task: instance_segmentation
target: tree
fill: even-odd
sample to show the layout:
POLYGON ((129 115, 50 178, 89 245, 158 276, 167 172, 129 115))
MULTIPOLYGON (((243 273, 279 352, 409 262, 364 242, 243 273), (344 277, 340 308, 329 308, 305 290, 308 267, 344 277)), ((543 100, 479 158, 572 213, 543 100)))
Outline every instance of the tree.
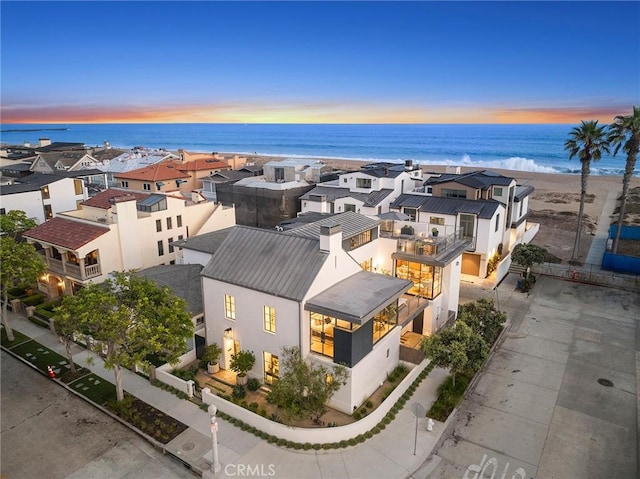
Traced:
POLYGON ((337 390, 347 383, 348 371, 346 367, 341 365, 334 365, 332 371, 321 365, 303 359, 299 347, 283 347, 280 362, 281 377, 273 384, 269 400, 280 408, 289 419, 304 417, 309 414, 313 416, 315 421, 319 422, 320 418, 326 411, 326 404, 337 390))
POLYGON ((79 296, 65 296, 62 301, 61 305, 54 309, 54 325, 55 331, 58 336, 64 342, 66 355, 70 365, 70 372, 75 374, 76 370, 71 348, 73 344, 75 333, 81 332, 82 326, 78 317, 74 315, 64 314, 56 314, 62 309, 72 310, 76 306, 71 304, 79 299, 79 296))
POLYGON ((517 244, 514 248, 511 254, 512 261, 521 266, 526 267, 526 277, 529 277, 531 266, 545 262, 547 257, 547 251, 545 248, 531 244, 517 244))
POLYGON ((231 369, 236 372, 238 378, 245 378, 247 374, 253 367, 256 359, 254 353, 251 351, 239 351, 238 353, 231 355, 230 368, 231 369))
POLYGON ((457 321, 453 327, 444 329, 440 332, 425 338, 422 343, 421 347, 427 358, 431 359, 436 366, 450 369, 452 376, 453 385, 455 388, 455 378, 457 374, 473 374, 481 367, 489 352, 489 348, 482 336, 474 332, 465 322, 457 321))
POLYGON ((7 311, 9 289, 16 287, 30 287, 36 282, 38 277, 46 271, 46 265, 41 256, 32 245, 26 243, 18 242, 11 236, 2 236, 0 239, 0 279, 3 303, 2 308, 2 320, 8 340, 13 342, 14 338, 13 332, 9 323, 7 311))
POLYGON ((581 237, 585 201, 587 189, 587 184, 590 168, 591 161, 598 161, 601 157, 603 153, 609 153, 609 145, 605 133, 606 125, 598 126, 598 121, 582 121, 580 127, 574 127, 569 134, 569 139, 565 141, 564 149, 569 151, 569 159, 578 156, 582 166, 581 171, 581 193, 576 236, 572 256, 572 262, 579 262, 580 235, 581 237))
POLYGON ((614 118, 614 122, 609 126, 609 135, 608 140, 611 146, 615 146, 613 153, 614 157, 621 147, 627 155, 626 163, 623 177, 623 187, 616 233, 614 240, 612 249, 613 253, 617 253, 618 245, 622 228, 628 195, 630 181, 634 172, 638 154, 640 147, 640 107, 634 105, 632 114, 628 116, 619 115, 614 118))
POLYGON ((489 346, 493 344, 502 330, 502 326, 506 320, 506 315, 500 311, 496 310, 493 301, 485 298, 481 298, 473 302, 466 303, 459 306, 457 321, 463 322, 471 328, 474 333, 480 335, 489 346))
POLYGON ((193 336, 193 325, 184 300, 175 296, 168 287, 159 287, 151 280, 125 272, 116 272, 113 278, 99 284, 90 284, 79 291, 74 300, 64 301, 57 311, 55 318, 67 322, 67 316, 72 316, 82 330, 92 337, 91 349, 99 354, 105 361, 105 368, 114 370, 117 400, 121 401, 124 397, 121 376, 121 367, 131 368, 140 363, 150 354, 158 355, 173 365, 186 350, 186 340, 193 336))
POLYGON ((20 210, 10 210, 4 215, 0 215, 0 230, 4 236, 8 236, 17 239, 21 233, 36 226, 37 224, 35 220, 27 218, 26 213, 20 210))

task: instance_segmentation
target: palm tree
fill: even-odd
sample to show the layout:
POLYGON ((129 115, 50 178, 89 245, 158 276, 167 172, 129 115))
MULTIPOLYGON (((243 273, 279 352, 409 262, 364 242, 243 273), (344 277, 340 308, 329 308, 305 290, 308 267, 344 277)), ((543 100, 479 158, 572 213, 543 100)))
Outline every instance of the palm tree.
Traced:
POLYGON ((582 121, 580 127, 574 127, 569 134, 569 139, 565 142, 564 149, 569 151, 569 157, 570 159, 577 155, 582 163, 581 175, 581 191, 577 230, 572 257, 572 262, 577 262, 579 259, 580 238, 582 230, 583 214, 587 188, 587 182, 590 171, 590 167, 591 161, 598 161, 601 157, 603 152, 609 154, 609 144, 605 134, 606 125, 598 126, 598 121, 582 121))
POLYGON ((613 244, 613 253, 617 253, 618 245, 624 217, 630 181, 634 171, 638 154, 640 147, 640 107, 634 105, 632 114, 628 116, 619 115, 614 118, 614 123, 609 126, 609 136, 608 140, 611 146, 615 146, 613 153, 614 157, 621 147, 627 153, 627 157, 623 179, 623 187, 619 212, 618 224, 615 238, 613 244))

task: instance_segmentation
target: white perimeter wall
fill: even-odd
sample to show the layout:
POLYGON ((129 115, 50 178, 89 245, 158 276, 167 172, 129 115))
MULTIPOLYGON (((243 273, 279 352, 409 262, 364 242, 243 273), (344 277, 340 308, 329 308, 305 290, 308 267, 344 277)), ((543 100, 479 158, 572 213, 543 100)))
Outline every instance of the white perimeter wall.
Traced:
POLYGON ((26 192, 0 196, 1 207, 5 209, 7 213, 12 210, 20 210, 25 212, 27 217, 35 219, 38 224, 44 223, 44 214, 42 198, 40 191, 30 191, 26 192))

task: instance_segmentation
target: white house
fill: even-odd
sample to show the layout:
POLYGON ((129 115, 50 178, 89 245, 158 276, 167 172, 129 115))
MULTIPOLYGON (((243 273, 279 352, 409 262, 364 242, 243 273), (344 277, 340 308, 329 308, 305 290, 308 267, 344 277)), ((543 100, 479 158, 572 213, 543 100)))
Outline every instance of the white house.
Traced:
POLYGON ((451 316, 448 311, 457 309, 460 259, 465 242, 452 240, 449 247, 418 255, 400 251, 397 238, 380 238, 378 221, 349 211, 283 232, 237 226, 222 234, 209 234, 210 248, 193 237, 185 242, 184 260, 205 260, 210 253, 210 259, 202 272, 202 285, 208 342, 221 343, 224 351, 220 366, 228 368, 232 354, 240 350, 252 350, 258 359, 250 374, 268 384, 279 376, 279 355, 282 347, 299 346, 304 357, 331 368, 333 364, 345 364, 349 369, 349 382, 332 397, 331 406, 349 413, 373 392, 400 360, 404 333, 421 334, 436 329, 438 314, 443 316, 442 326, 451 316))
POLYGON ((195 203, 187 201, 183 198, 159 193, 153 194, 136 193, 115 189, 108 189, 81 203, 81 209, 58 214, 58 216, 23 233, 26 239, 42 248, 48 268, 47 274, 40 279, 40 288, 51 297, 72 293, 87 282, 101 282, 113 271, 148 268, 157 265, 175 263, 176 255, 173 243, 194 234, 203 233, 235 225, 234 208, 205 201, 195 203))
POLYGON ((389 212, 389 206, 400 194, 411 191, 417 186, 422 184, 422 170, 418 167, 413 165, 411 161, 407 161, 404 165, 389 163, 374 163, 363 167, 358 171, 340 174, 337 179, 321 183, 301 197, 301 213, 337 213, 351 211, 371 216, 389 212))
POLYGON ((78 178, 72 178, 60 175, 36 173, 14 180, 13 184, 0 186, 0 195, 1 203, 0 214, 13 210, 24 210, 28 218, 34 219, 37 223, 41 223, 54 217, 61 212, 76 209, 80 203, 88 198, 87 188, 83 180, 78 178))

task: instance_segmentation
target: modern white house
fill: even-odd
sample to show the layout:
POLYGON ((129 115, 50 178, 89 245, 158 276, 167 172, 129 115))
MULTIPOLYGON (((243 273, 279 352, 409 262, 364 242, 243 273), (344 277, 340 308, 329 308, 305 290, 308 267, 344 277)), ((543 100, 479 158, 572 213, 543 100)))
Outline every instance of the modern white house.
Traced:
POLYGON ((252 350, 258 359, 250 374, 268 385, 279 376, 279 356, 283 347, 299 346, 304 357, 331 368, 335 364, 345 364, 349 369, 349 382, 332 397, 331 406, 349 413, 375 391, 386 376, 400 361, 406 336, 427 334, 454 318, 457 309, 461 253, 467 243, 455 237, 436 251, 406 252, 396 238, 379 236, 379 221, 349 211, 286 231, 277 231, 238 226, 181 242, 183 263, 206 261, 202 276, 207 341, 223 345, 221 368, 229 368, 231 356, 241 350, 252 350))
POLYGON ((403 165, 388 163, 375 163, 364 166, 358 171, 339 174, 337 179, 320 183, 313 189, 301 197, 301 213, 337 213, 351 211, 366 215, 373 216, 388 212, 390 204, 401 194, 412 191, 423 183, 422 170, 408 161, 403 165))
POLYGON ((488 274, 489 263, 505 258, 517 243, 530 242, 538 229, 538 225, 527 223, 528 199, 534 188, 529 185, 517 185, 516 180, 490 171, 476 171, 464 174, 454 173, 433 174, 425 181, 423 186, 400 196, 390 205, 390 209, 398 215, 393 223, 387 222, 383 228, 393 228, 397 234, 414 235, 421 237, 445 236, 458 231, 468 240, 468 246, 463 256, 462 273, 474 277, 485 278, 488 274))
POLYGON ((33 219, 39 224, 54 217, 61 212, 76 209, 81 202, 85 201, 88 197, 87 187, 82 179, 53 174, 44 174, 36 173, 12 181, 14 183, 0 186, 0 215, 12 210, 20 210, 25 212, 28 218, 33 219))
POLYGON ((100 282, 106 279, 111 272, 146 268, 157 265, 175 263, 176 255, 173 243, 194 234, 203 233, 229 227, 235 224, 234 208, 206 201, 195 203, 187 201, 183 198, 159 193, 151 194, 139 193, 115 189, 108 189, 81 203, 80 209, 61 213, 54 218, 25 232, 24 237, 42 250, 48 269, 47 274, 40 278, 39 289, 53 297, 70 294, 89 282, 100 282))

